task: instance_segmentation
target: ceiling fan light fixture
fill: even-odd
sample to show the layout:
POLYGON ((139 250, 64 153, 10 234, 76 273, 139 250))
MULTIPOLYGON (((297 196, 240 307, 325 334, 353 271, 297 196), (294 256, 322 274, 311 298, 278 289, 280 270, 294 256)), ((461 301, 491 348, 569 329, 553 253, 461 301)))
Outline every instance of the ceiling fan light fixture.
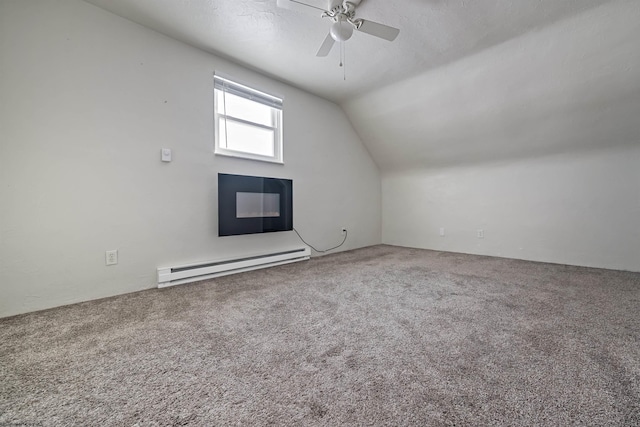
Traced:
POLYGON ((338 20, 331 25, 330 30, 331 37, 336 41, 341 42, 348 40, 352 36, 353 32, 353 27, 350 23, 340 17, 338 20))

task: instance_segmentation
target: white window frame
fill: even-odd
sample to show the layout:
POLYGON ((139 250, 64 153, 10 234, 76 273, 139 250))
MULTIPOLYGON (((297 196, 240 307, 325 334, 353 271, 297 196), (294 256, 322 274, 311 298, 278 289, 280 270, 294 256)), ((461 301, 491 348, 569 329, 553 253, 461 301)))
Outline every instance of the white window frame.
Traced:
POLYGON ((240 158, 283 164, 283 130, 282 123, 283 119, 282 109, 283 99, 257 90, 229 79, 218 74, 214 74, 214 116, 215 154, 240 158), (227 148, 226 141, 220 139, 220 123, 223 121, 227 122, 233 121, 262 129, 268 129, 273 131, 273 156, 267 156, 259 154, 235 150, 227 148), (272 120, 273 126, 265 125, 261 123, 257 123, 237 117, 218 112, 218 98, 215 91, 221 91, 223 96, 228 93, 271 107, 272 120))

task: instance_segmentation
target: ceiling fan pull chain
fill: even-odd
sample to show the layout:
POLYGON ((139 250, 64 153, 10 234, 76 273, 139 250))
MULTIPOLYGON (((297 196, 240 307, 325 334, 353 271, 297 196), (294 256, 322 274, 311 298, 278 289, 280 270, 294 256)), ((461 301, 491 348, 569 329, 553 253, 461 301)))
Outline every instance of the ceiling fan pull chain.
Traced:
POLYGON ((343 46, 342 52, 343 60, 343 81, 346 81, 346 47, 343 42, 342 44, 343 46))
POLYGON ((343 80, 346 81, 346 49, 345 44, 344 42, 340 42, 340 62, 339 66, 343 68, 343 80))

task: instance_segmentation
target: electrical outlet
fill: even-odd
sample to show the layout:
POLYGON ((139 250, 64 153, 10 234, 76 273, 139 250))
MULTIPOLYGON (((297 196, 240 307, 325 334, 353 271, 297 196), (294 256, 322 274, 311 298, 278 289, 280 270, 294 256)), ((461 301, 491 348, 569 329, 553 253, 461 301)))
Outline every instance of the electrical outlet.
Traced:
POLYGON ((482 229, 478 229, 477 232, 477 238, 484 238, 484 230, 482 229))
POLYGON ((441 227, 439 231, 439 235, 442 237, 446 236, 445 235, 445 228, 443 227, 441 227))
POLYGON ((341 230, 342 234, 346 234, 347 233, 347 229, 344 227, 342 227, 341 230))
POLYGON ((118 251, 116 250, 109 250, 111 251, 106 251, 106 264, 107 266, 112 265, 114 265, 118 263, 118 251))

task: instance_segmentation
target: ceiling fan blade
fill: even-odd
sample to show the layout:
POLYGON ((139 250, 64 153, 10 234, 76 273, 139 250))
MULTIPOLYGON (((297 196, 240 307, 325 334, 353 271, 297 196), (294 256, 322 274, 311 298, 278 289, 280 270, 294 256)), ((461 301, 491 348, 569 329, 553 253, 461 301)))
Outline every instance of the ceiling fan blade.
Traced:
POLYGON ((400 31, 399 29, 395 28, 382 24, 371 21, 361 20, 361 24, 357 28, 358 31, 366 33, 389 41, 393 41, 398 35, 400 31))
POLYGON ((335 42, 330 33, 327 36, 320 47, 316 55, 318 57, 325 57, 328 55, 332 48, 335 42))
POLYGON ((277 0, 277 6, 284 9, 292 10, 314 15, 315 16, 321 16, 325 10, 317 5, 318 1, 308 0, 306 2, 295 0, 277 0))

